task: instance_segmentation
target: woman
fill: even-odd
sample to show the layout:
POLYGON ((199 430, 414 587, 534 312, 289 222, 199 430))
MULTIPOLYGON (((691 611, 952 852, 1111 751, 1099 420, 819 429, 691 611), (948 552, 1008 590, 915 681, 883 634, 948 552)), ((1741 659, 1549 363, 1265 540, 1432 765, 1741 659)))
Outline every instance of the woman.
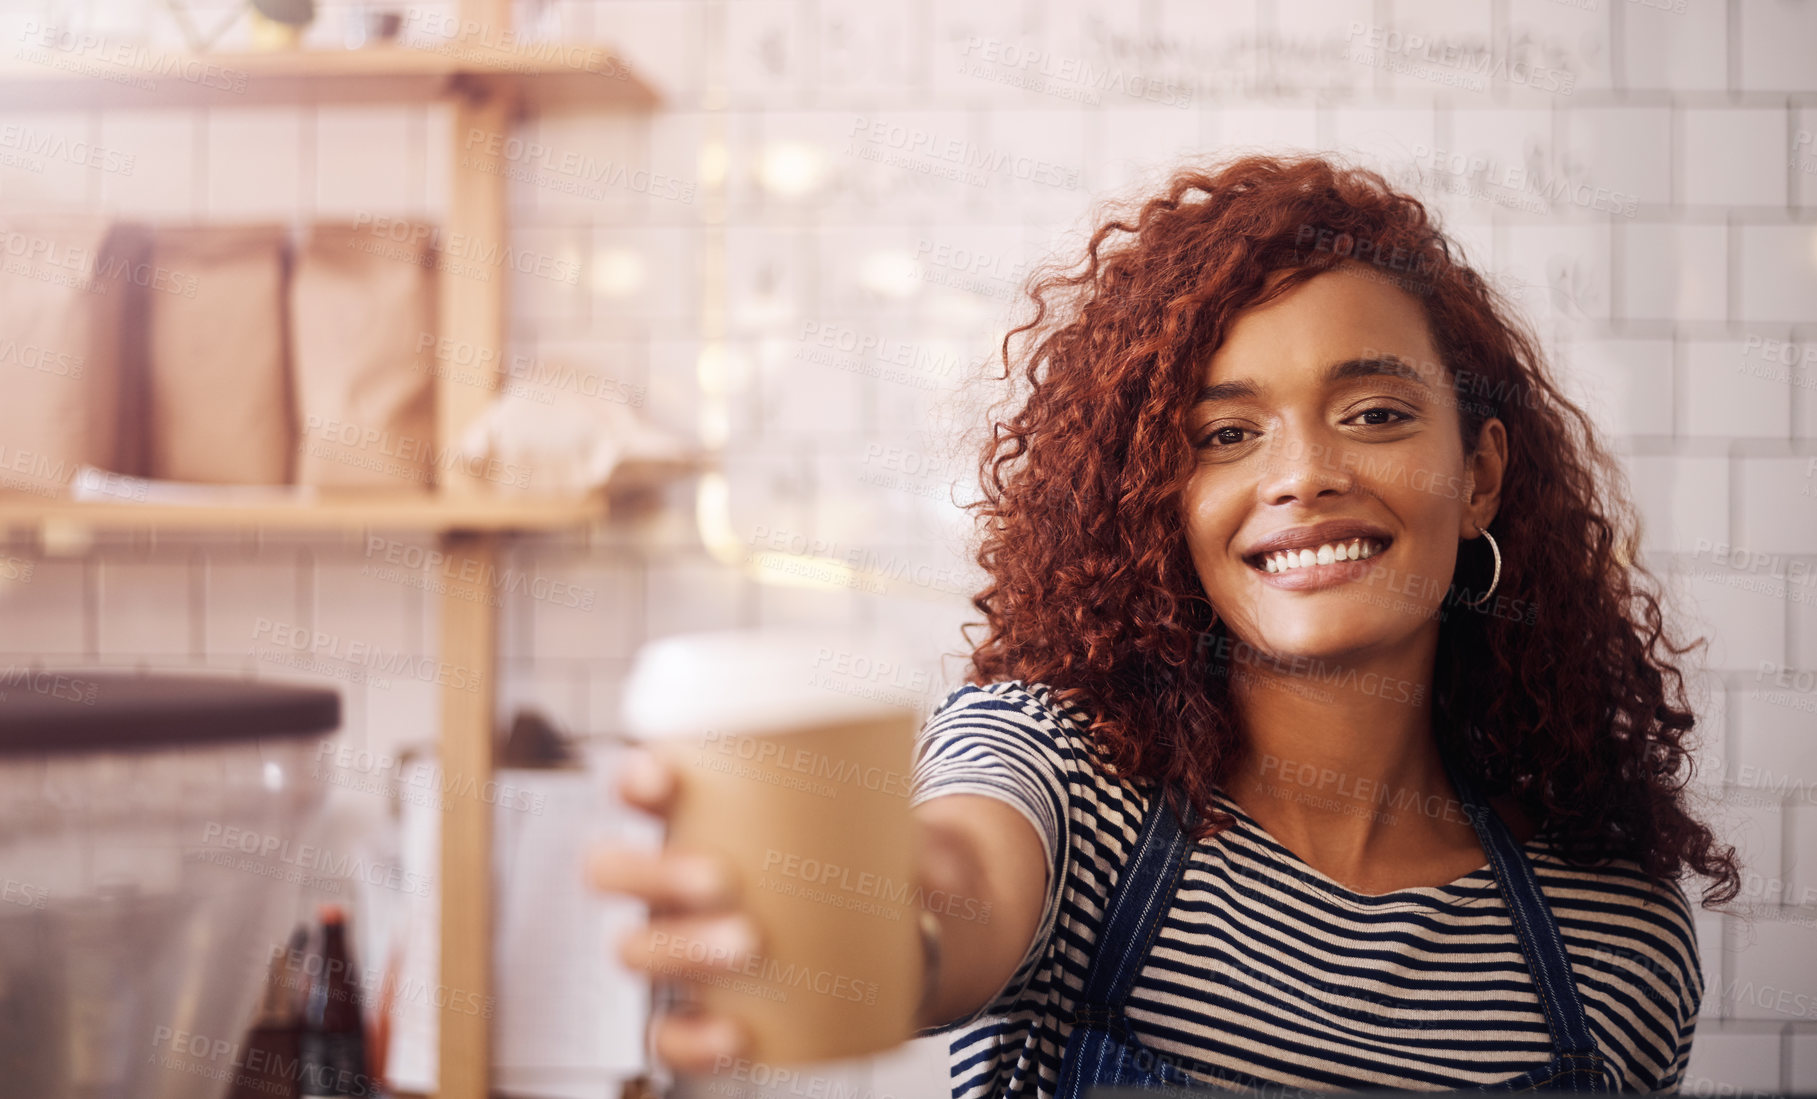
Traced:
MULTIPOLYGON (((921 731, 914 780, 923 883, 990 904, 988 923, 941 913, 921 1020, 928 1033, 952 1033, 953 1096, 1077 1096, 1094 1083, 1265 1088, 1676 1089, 1687 1061, 1704 982, 1683 871, 1707 877, 1706 904, 1738 892, 1735 854, 1685 809, 1691 713, 1649 576, 1627 558, 1637 539, 1614 466, 1494 291, 1461 261, 1418 203, 1371 174, 1316 159, 1248 158, 1175 176, 1162 194, 1097 229, 1080 266, 1036 277, 1034 318, 1003 341, 1003 365, 1028 383, 1011 418, 997 425, 981 461, 985 631, 967 679, 921 731)), ((726 868, 672 853, 601 859, 597 880, 652 902, 653 924, 623 944, 627 963, 648 966, 651 933, 719 934, 756 948, 726 868)), ((725 1020, 675 1015, 658 1021, 657 1052, 679 1067, 706 1066, 741 1040, 725 1020)), ((646 765, 626 780, 626 797, 660 814, 672 777, 646 765)))

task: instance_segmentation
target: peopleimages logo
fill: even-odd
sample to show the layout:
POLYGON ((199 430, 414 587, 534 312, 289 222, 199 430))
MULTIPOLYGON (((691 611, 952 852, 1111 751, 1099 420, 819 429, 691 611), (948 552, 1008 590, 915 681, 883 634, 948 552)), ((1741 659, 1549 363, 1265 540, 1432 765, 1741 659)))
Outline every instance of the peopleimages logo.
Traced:
POLYGON ((851 786, 886 795, 908 797, 912 792, 909 773, 877 765, 861 765, 854 761, 803 748, 790 748, 779 739, 742 736, 711 730, 696 748, 696 760, 710 759, 708 753, 744 761, 760 768, 791 772, 816 780, 826 780, 834 791, 840 786, 851 786))
POLYGON ((848 153, 978 186, 987 186, 992 179, 1004 177, 1035 184, 1075 190, 1079 187, 1079 169, 992 147, 964 138, 880 119, 854 116, 848 134, 848 153))
POLYGON ((696 184, 646 168, 608 159, 601 159, 573 150, 561 150, 541 143, 482 128, 469 128, 464 145, 463 166, 598 200, 608 191, 616 189, 689 204, 695 198, 696 184), (498 168, 487 167, 496 161, 498 168))
POLYGON ((0 230, 0 271, 98 294, 106 293, 109 282, 120 282, 188 298, 195 298, 198 283, 194 276, 146 262, 133 263, 124 255, 100 255, 93 251, 19 231, 0 230))
POLYGON ((1492 190, 1479 196, 1493 199, 1497 194, 1517 194, 1534 199, 1544 206, 1532 212, 1544 212, 1556 204, 1568 204, 1595 211, 1613 213, 1631 219, 1638 214, 1639 196, 1575 179, 1563 172, 1548 173, 1544 169, 1499 161, 1481 154, 1441 149, 1417 143, 1411 149, 1414 165, 1442 178, 1468 179, 1492 190))
POLYGON ((594 609, 597 593, 595 589, 509 567, 502 570, 461 554, 448 554, 437 548, 369 534, 365 552, 367 559, 375 558, 409 573, 426 572, 465 584, 481 585, 496 591, 528 597, 539 601, 590 612, 594 609))
POLYGON ((436 470, 464 473, 468 477, 523 488, 530 484, 531 468, 464 450, 456 443, 438 443, 428 438, 421 439, 313 413, 306 415, 297 440, 299 451, 321 460, 375 471, 396 478, 431 482, 436 470))
POLYGON ((142 43, 92 32, 78 32, 62 26, 45 24, 29 19, 24 22, 20 37, 22 44, 14 53, 15 59, 87 75, 146 90, 156 88, 152 77, 171 78, 199 86, 239 94, 246 90, 249 75, 243 70, 228 68, 186 54, 151 50, 142 43))
POLYGON ((431 759, 405 759, 348 745, 324 741, 319 746, 310 775, 322 781, 430 808, 445 808, 447 798, 462 798, 541 816, 547 802, 546 794, 491 777, 482 783, 476 777, 444 769, 431 759))
POLYGON ((315 659, 335 661, 401 678, 436 684, 473 693, 479 690, 483 678, 481 673, 425 656, 421 656, 360 639, 348 639, 326 632, 260 617, 255 620, 252 640, 268 642, 278 648, 315 659))
POLYGON ((516 396, 527 397, 543 403, 555 403, 555 392, 570 392, 605 402, 640 407, 645 405, 648 387, 580 370, 570 365, 548 363, 520 352, 501 357, 495 349, 425 331, 419 334, 416 347, 420 362, 423 352, 430 351, 435 362, 443 364, 436 376, 491 389, 501 376, 507 380, 506 390, 516 396))
POLYGON ((185 851, 186 862, 216 862, 250 872, 271 874, 279 863, 315 874, 318 883, 351 880, 420 896, 429 896, 432 879, 404 869, 401 865, 378 863, 356 854, 338 854, 324 846, 306 843, 293 843, 290 838, 212 821, 204 825, 200 844, 185 851), (251 857, 250 861, 238 863, 213 856, 237 854, 251 857))
POLYGON ((608 79, 627 80, 633 76, 627 62, 598 47, 536 37, 524 37, 513 27, 460 18, 434 8, 411 6, 406 11, 405 20, 428 40, 415 43, 415 47, 457 56, 488 54, 487 61, 504 69, 532 72, 554 65, 608 79))
POLYGON ((98 681, 39 669, 10 665, 0 672, 0 686, 23 689, 44 696, 92 706, 98 697, 98 681))
POLYGON ((86 360, 84 356, 50 349, 32 344, 21 344, 12 338, 0 342, 0 366, 16 365, 22 368, 77 381, 83 377, 86 360))
POLYGON ((29 908, 40 909, 45 907, 50 894, 48 888, 6 877, 0 880, 0 902, 29 908))
POLYGON ((710 1081, 703 1085, 707 1094, 733 1094, 748 1096, 751 1084, 761 1088, 766 1099, 777 1099, 781 1096, 803 1096, 809 1099, 898 1099, 891 1093, 880 1093, 868 1087, 856 1088, 846 1083, 842 1076, 819 1075, 811 1071, 815 1066, 784 1067, 723 1054, 716 1057, 710 1081))
POLYGON ((411 220, 377 216, 361 212, 354 217, 354 229, 371 238, 362 246, 365 251, 398 259, 414 259, 425 245, 435 258, 427 261, 441 265, 463 260, 449 269, 482 273, 483 268, 507 268, 518 273, 573 285, 578 283, 580 265, 576 261, 483 241, 470 235, 456 232, 445 233, 439 228, 411 220), (383 244, 400 246, 392 250, 384 249, 383 244))
POLYGON ((1568 70, 1539 64, 1473 43, 1400 31, 1393 28, 1354 21, 1350 24, 1351 60, 1392 71, 1476 91, 1487 91, 1490 79, 1501 79, 1510 84, 1563 95, 1574 92, 1576 75, 1568 70))
POLYGON ((1191 106, 1192 88, 1174 80, 1153 78, 1112 65, 1099 65, 1086 58, 1055 53, 1039 46, 971 35, 961 47, 959 73, 1096 106, 1105 92, 1180 108, 1191 106))
MULTIPOLYGON (((129 175, 134 171, 135 159, 132 155, 97 145, 85 140, 72 140, 61 134, 41 132, 30 126, 9 123, 0 126, 0 148, 26 158, 37 157, 45 160, 62 161, 114 174, 129 175)), ((34 171, 43 171, 40 161, 34 171)))
MULTIPOLYGON (((745 953, 740 961, 738 952, 719 943, 657 931, 651 937, 651 951, 665 953, 669 958, 687 961, 696 966, 705 964, 723 967, 730 972, 712 975, 705 980, 724 980, 735 974, 754 979, 729 985, 749 994, 782 1002, 787 1000, 790 991, 807 991, 854 1003, 875 1005, 880 988, 877 983, 796 962, 786 962, 755 952, 745 953)), ((684 972, 694 980, 703 980, 699 974, 659 963, 653 971, 664 974, 684 972)))
POLYGON ((920 883, 897 880, 874 872, 770 848, 765 853, 762 869, 812 886, 818 886, 881 902, 899 909, 919 907, 975 922, 987 923, 991 912, 991 903, 937 889, 929 890, 920 883))

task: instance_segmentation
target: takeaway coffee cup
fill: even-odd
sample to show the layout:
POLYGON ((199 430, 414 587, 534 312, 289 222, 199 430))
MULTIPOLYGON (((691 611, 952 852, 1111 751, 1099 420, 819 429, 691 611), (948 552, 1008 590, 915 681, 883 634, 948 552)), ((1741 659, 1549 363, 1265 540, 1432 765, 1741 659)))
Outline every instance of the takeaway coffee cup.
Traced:
MULTIPOLYGON (((674 765, 680 783, 667 834, 672 849, 717 854, 733 869, 742 906, 758 925, 764 942, 757 957, 692 989, 704 1007, 741 1020, 751 1038, 750 1058, 770 1064, 795 1064, 848 1058, 887 1050, 910 1038, 922 974, 909 800, 909 777, 918 719, 888 646, 875 637, 832 631, 731 631, 670 637, 650 643, 637 654, 622 707, 628 732, 674 765)), ((657 944, 659 978, 663 955, 699 961, 711 948, 697 942, 667 941, 657 944)))

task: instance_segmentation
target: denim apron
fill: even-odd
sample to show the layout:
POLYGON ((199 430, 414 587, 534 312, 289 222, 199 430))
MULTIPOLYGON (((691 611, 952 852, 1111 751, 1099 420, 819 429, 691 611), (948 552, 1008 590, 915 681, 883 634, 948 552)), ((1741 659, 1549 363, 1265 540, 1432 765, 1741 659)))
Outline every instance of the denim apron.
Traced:
MULTIPOLYGON (((1186 836, 1197 816, 1189 804, 1185 823, 1178 822, 1156 790, 1132 857, 1113 890, 1087 973, 1085 991, 1074 1012, 1058 1080, 1057 1099, 1085 1099, 1089 1087, 1114 1085, 1172 1090, 1220 1090, 1190 1076, 1164 1055, 1148 1048, 1132 1032, 1124 1010, 1128 996, 1178 890, 1191 845, 1186 836)), ((1512 920, 1550 1032, 1554 1053, 1550 1061, 1509 1079, 1484 1085, 1458 1085, 1457 1090, 1564 1091, 1606 1092, 1615 1091, 1589 1029, 1562 938, 1527 858, 1503 822, 1446 757, 1445 766, 1480 839, 1512 920)))

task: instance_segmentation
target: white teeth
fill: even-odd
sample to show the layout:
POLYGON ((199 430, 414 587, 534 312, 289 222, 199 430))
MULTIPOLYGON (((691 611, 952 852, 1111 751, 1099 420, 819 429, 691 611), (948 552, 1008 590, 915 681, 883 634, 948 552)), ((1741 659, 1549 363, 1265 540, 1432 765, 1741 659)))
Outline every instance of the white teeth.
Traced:
POLYGON ((1279 551, 1268 555, 1263 559, 1262 568, 1269 573, 1278 573, 1320 564, 1367 559, 1382 551, 1379 544, 1368 539, 1354 539, 1347 543, 1328 543, 1315 548, 1279 551))

